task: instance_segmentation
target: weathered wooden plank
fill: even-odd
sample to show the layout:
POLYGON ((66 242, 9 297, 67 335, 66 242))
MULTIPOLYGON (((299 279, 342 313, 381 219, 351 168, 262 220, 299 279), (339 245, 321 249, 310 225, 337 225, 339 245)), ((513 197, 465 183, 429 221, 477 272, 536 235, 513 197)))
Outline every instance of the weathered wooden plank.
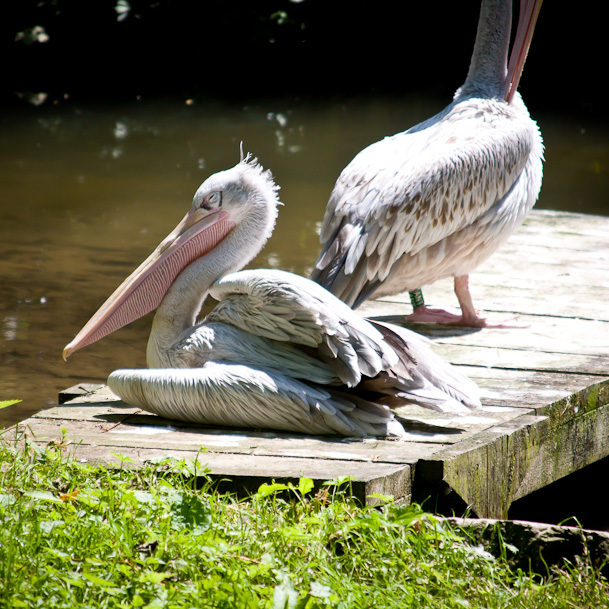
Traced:
MULTIPOLYGON (((606 237, 606 232, 609 225, 609 219, 605 216, 548 210, 534 210, 529 214, 522 227, 510 238, 512 239, 520 234, 528 234, 543 235, 550 238, 554 235, 574 234, 580 237, 606 237)), ((587 243, 587 239, 582 239, 583 243, 587 243)))
POLYGON ((585 466, 609 455, 609 384, 604 381, 538 410, 538 415, 526 414, 497 425, 433 455, 432 459, 423 459, 416 465, 415 478, 422 489, 437 487, 441 483, 447 484, 480 516, 506 518, 510 503, 585 466))
POLYGON ((581 375, 600 376, 604 377, 608 373, 607 358, 600 355, 587 355, 562 353, 540 352, 529 349, 507 349, 490 346, 487 347, 464 343, 456 344, 437 342, 434 346, 434 351, 454 364, 482 367, 488 370, 516 370, 524 372, 561 373, 568 389, 570 377, 581 375))
POLYGON ((565 420, 559 425, 552 426, 548 434, 527 467, 526 473, 512 493, 512 502, 550 484, 555 481, 599 460, 609 456, 609 404, 591 411, 565 420))
MULTIPOLYGON (((595 357, 605 357, 609 341, 605 326, 608 325, 588 320, 578 320, 566 319, 558 321, 545 318, 536 318, 529 328, 512 331, 507 331, 499 329, 486 329, 477 336, 473 337, 473 333, 454 334, 442 336, 439 329, 430 329, 425 331, 430 336, 442 337, 442 341, 457 345, 465 345, 469 347, 482 346, 498 350, 518 350, 523 357, 527 351, 535 353, 535 357, 543 357, 545 353, 556 354, 562 354, 568 357, 572 354, 577 354, 595 357)), ((567 365, 563 370, 570 370, 567 365)))
MULTIPOLYGON (((582 234, 576 234, 572 231, 560 231, 551 233, 533 228, 524 228, 514 235, 498 250, 497 254, 514 253, 514 261, 521 260, 529 261, 521 253, 530 247, 534 248, 541 256, 553 254, 558 259, 564 259, 571 254, 576 259, 584 260, 586 254, 590 257, 590 252, 595 252, 595 262, 597 250, 602 264, 607 258, 606 242, 602 230, 596 234, 590 233, 586 235, 582 234)), ((494 256, 485 262, 483 266, 492 266, 494 262, 494 256)))
MULTIPOLYGON (((462 328, 432 324, 411 324, 410 328, 440 344, 464 345, 469 350, 482 347, 495 350, 507 357, 511 357, 504 351, 513 350, 525 360, 528 352, 533 358, 542 357, 546 354, 562 354, 565 358, 565 363, 572 354, 592 356, 593 358, 606 357, 609 343, 609 324, 592 320, 529 316, 522 315, 519 320, 523 323, 528 323, 528 327, 515 329, 487 328, 482 329, 462 328)), ((404 325, 403 319, 399 314, 383 315, 379 314, 384 307, 375 307, 375 314, 372 318, 404 325)), ((568 366, 562 370, 570 370, 568 366)))
MULTIPOLYGON (((503 494, 488 485, 492 483, 505 487, 505 477, 498 471, 506 461, 507 447, 522 446, 520 431, 524 428, 529 436, 539 432, 540 424, 554 424, 561 419, 570 421, 574 412, 597 409, 599 403, 608 397, 607 383, 599 383, 597 387, 588 390, 576 399, 571 396, 555 404, 550 414, 559 412, 560 416, 542 416, 520 415, 523 409, 495 409, 495 415, 509 412, 513 416, 498 420, 476 421, 482 431, 470 435, 451 447, 445 444, 422 446, 418 443, 406 443, 372 439, 356 441, 302 437, 279 437, 275 434, 261 433, 259 439, 251 433, 203 433, 190 429, 182 429, 149 424, 159 418, 152 415, 131 415, 132 423, 96 423, 38 418, 34 430, 36 440, 62 442, 73 436, 78 451, 87 446, 105 454, 136 450, 148 452, 160 450, 166 455, 171 451, 189 451, 194 454, 205 448, 205 459, 212 455, 219 468, 218 454, 241 456, 241 464, 247 457, 247 466, 237 473, 241 476, 257 465, 258 458, 308 459, 314 458, 327 478, 334 469, 323 462, 339 461, 346 463, 354 463, 401 464, 410 465, 420 460, 417 471, 426 472, 429 480, 429 463, 444 463, 441 470, 433 470, 436 483, 443 479, 450 484, 456 478, 455 490, 466 497, 475 495, 475 501, 470 501, 479 513, 495 514, 507 504, 497 503, 503 494), (481 470, 489 473, 486 487, 479 481, 481 470), (471 482, 472 474, 477 484, 471 482), (66 428, 66 437, 61 431, 66 428)), ((526 491, 534 490, 534 486, 527 480, 526 491)), ((532 453, 519 448, 519 453, 528 455, 532 453)), ((463 423, 463 418, 455 418, 457 423, 463 423)), ((63 406, 60 410, 69 410, 69 406, 63 406)), ((515 473, 510 479, 519 479, 515 473)), ((517 496, 513 491, 511 500, 517 496)))
POLYGON ((460 366, 460 369, 476 382, 481 388, 483 404, 509 406, 513 408, 543 408, 547 405, 568 397, 574 393, 601 381, 607 381, 606 377, 592 375, 526 370, 460 366))
POLYGON ((222 482, 224 490, 249 493, 255 492, 262 483, 273 481, 281 482, 296 481, 301 477, 308 477, 317 483, 349 476, 352 493, 364 503, 375 504, 374 494, 391 495, 398 502, 409 504, 412 498, 411 484, 411 469, 409 465, 368 462, 360 462, 355 469, 352 461, 328 460, 309 458, 260 456, 252 457, 241 454, 205 452, 194 450, 121 446, 119 450, 114 446, 92 445, 80 442, 66 448, 68 454, 77 459, 87 461, 93 465, 116 466, 131 468, 141 467, 146 463, 169 459, 176 459, 190 465, 197 461, 197 470, 213 479, 222 482))
POLYGON ((609 250, 601 250, 592 255, 590 250, 551 248, 544 244, 522 244, 509 242, 491 258, 477 269, 473 275, 476 279, 480 278, 481 283, 496 282, 498 276, 503 274, 503 285, 509 278, 509 283, 513 285, 521 281, 527 281, 535 277, 542 285, 557 283, 563 290, 565 286, 564 278, 572 276, 580 283, 590 288, 599 285, 606 286, 606 273, 609 268, 609 250), (521 263, 526 260, 526 264, 521 263))
POLYGON ((424 496, 428 494, 433 496, 445 485, 455 492, 474 513, 480 517, 506 517, 512 499, 515 482, 524 478, 527 463, 533 460, 537 451, 537 443, 528 441, 533 433, 549 426, 546 417, 525 415, 510 422, 510 425, 492 429, 454 447, 438 453, 431 459, 422 459, 417 463, 415 471, 417 494, 424 496))
POLYGON ((67 401, 79 398, 79 403, 86 403, 90 401, 100 402, 105 400, 112 401, 116 401, 116 396, 112 393, 108 387, 102 384, 86 383, 80 383, 69 388, 60 391, 58 395, 58 404, 61 405, 67 401))
POLYGON ((563 281, 573 284, 566 290, 563 284, 546 284, 533 280, 527 282, 519 280, 509 287, 494 285, 472 284, 472 295, 478 307, 485 311, 495 311, 504 313, 503 317, 509 319, 510 315, 523 316, 522 323, 533 323, 534 319, 525 319, 525 315, 535 316, 536 318, 545 317, 549 320, 556 319, 558 323, 571 318, 607 322, 608 312, 603 303, 609 299, 609 288, 597 286, 587 288, 574 280, 565 277, 563 281))
MULTIPOLYGON (((475 305, 480 309, 488 313, 496 313, 495 317, 502 319, 512 319, 522 324, 531 324, 541 317, 545 317, 558 323, 569 318, 582 319, 606 323, 609 319, 609 313, 605 304, 609 299, 609 289, 604 287, 586 287, 581 285, 568 289, 558 284, 548 286, 541 294, 551 294, 551 299, 540 295, 540 283, 533 280, 513 282, 509 288, 504 285, 485 285, 476 274, 471 281, 471 290, 475 305)), ((411 314, 412 310, 408 293, 404 293, 365 302, 357 311, 365 317, 393 316, 398 317, 411 314)), ((458 303, 454 294, 452 282, 443 280, 423 289, 426 305, 458 310, 458 303)), ((432 324, 418 324, 418 326, 407 326, 420 332, 419 326, 428 326, 432 324)))
POLYGON ((437 426, 434 432, 420 432, 412 434, 411 440, 401 441, 371 438, 351 439, 332 437, 325 438, 260 432, 225 430, 208 430, 204 428, 184 427, 174 421, 169 425, 153 416, 138 416, 122 423, 112 422, 72 421, 64 419, 30 419, 26 429, 36 441, 45 443, 56 442, 63 436, 62 429, 66 431, 65 437, 72 443, 94 444, 100 446, 154 448, 201 450, 271 456, 311 457, 330 460, 336 459, 357 462, 411 463, 416 461, 421 455, 430 456, 445 446, 489 427, 499 420, 505 420, 516 413, 508 412, 503 417, 495 416, 476 419, 474 425, 459 421, 460 427, 450 427, 450 419, 445 423, 448 429, 437 426))

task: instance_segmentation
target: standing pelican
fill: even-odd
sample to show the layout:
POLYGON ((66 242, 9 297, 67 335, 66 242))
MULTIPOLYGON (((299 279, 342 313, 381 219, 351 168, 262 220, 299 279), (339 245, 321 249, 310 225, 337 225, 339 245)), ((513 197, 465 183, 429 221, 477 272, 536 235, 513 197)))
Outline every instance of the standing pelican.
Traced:
POLYGON ((516 91, 542 0, 521 0, 518 26, 509 65, 506 67, 511 27, 511 0, 482 0, 477 35, 467 79, 455 94, 453 102, 435 116, 403 132, 373 144, 361 151, 341 173, 330 197, 321 230, 322 249, 311 277, 354 308, 370 297, 410 291, 414 310, 408 321, 430 321, 480 327, 493 325, 477 315, 468 287, 469 273, 496 251, 521 224, 536 201, 541 187, 543 148, 541 134, 516 91), (461 316, 425 306, 420 287, 452 275, 461 311, 461 316))
POLYGON ((269 171, 264 171, 255 159, 246 158, 233 168, 210 176, 197 190, 191 208, 182 221, 135 272, 126 279, 65 349, 63 358, 157 308, 147 348, 148 370, 116 370, 108 379, 110 389, 128 403, 173 419, 243 427, 268 428, 317 434, 370 435, 404 435, 404 429, 388 407, 411 403, 449 412, 465 411, 480 406, 476 385, 434 354, 419 336, 404 329, 366 321, 316 283, 293 274, 275 270, 248 270, 234 273, 254 258, 272 233, 277 213, 277 188, 269 171), (208 293, 220 303, 197 325, 196 317, 208 293))

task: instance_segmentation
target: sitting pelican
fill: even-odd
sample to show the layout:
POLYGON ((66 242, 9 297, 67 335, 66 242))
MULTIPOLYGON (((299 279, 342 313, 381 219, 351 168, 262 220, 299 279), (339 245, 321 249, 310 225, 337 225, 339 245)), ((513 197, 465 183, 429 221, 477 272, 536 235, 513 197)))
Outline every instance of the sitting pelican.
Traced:
POLYGON ((457 91, 452 102, 438 114, 404 132, 372 144, 360 152, 341 173, 329 199, 320 234, 322 248, 311 277, 354 308, 373 295, 377 297, 409 291, 414 311, 407 321, 434 322, 477 327, 500 326, 477 316, 469 290, 469 273, 494 253, 522 223, 539 196, 542 179, 543 144, 540 132, 516 91, 540 9, 542 0, 521 0, 518 26, 509 64, 506 68, 511 26, 511 0, 482 0, 476 40, 467 79, 457 91), (462 315, 425 307, 420 287, 452 275, 462 315))
POLYGON ((230 169, 212 175, 197 189, 190 211, 154 252, 123 282, 65 349, 63 358, 157 308, 147 348, 148 370, 117 370, 109 375, 108 387, 129 404, 166 417, 205 424, 354 436, 403 436, 406 432, 389 407, 412 403, 442 411, 465 412, 480 406, 477 386, 430 350, 423 337, 399 327, 366 321, 318 284, 299 276, 276 270, 248 270, 237 272, 257 255, 273 231, 279 203, 273 176, 249 156, 230 169), (195 320, 208 294, 220 302, 198 325, 195 320))

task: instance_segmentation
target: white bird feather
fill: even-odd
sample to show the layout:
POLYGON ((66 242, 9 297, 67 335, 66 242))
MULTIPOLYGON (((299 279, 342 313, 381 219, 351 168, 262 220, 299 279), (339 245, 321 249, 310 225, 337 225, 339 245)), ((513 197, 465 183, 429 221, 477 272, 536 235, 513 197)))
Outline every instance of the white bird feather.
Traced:
MULTIPOLYGON (((505 69, 511 22, 511 0, 483 0, 476 43, 467 81, 456 93, 453 102, 438 114, 406 131, 372 144, 357 154, 340 175, 329 199, 320 232, 321 249, 312 278, 350 305, 356 307, 369 297, 414 291, 445 277, 464 277, 495 252, 522 223, 539 196, 542 178, 543 145, 539 130, 517 93, 509 103, 505 100, 507 82, 520 78, 505 69)), ((532 16, 531 36, 541 1, 523 0, 521 21, 529 24, 529 11, 532 16)), ((463 312, 465 325, 484 325, 456 289, 463 312)), ((528 48, 530 37, 522 43, 528 48)))
POLYGON ((412 403, 437 410, 461 412, 480 407, 478 386, 432 352, 425 339, 407 330, 367 321, 322 287, 305 278, 284 271, 261 269, 234 272, 257 254, 272 232, 278 203, 273 177, 254 161, 244 160, 232 169, 210 176, 197 191, 191 211, 140 267, 116 291, 64 351, 65 356, 142 315, 158 302, 147 351, 149 370, 119 370, 109 374, 109 388, 128 403, 169 418, 208 424, 351 436, 403 436, 406 432, 389 408, 412 403), (202 304, 209 294, 220 302, 201 323, 194 323, 202 304))

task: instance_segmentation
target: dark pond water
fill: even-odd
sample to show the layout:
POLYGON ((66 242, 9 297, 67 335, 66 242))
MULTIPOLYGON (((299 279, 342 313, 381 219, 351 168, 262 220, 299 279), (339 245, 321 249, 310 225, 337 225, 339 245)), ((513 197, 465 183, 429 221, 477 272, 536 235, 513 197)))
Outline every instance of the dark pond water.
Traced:
MULTIPOLYGON (((61 358, 62 349, 124 277, 152 250, 184 214, 198 185, 211 173, 234 165, 239 159, 240 142, 274 172, 284 202, 273 238, 252 265, 279 268, 307 274, 318 252, 317 228, 336 177, 353 155, 369 143, 406 128, 438 111, 447 101, 415 96, 408 100, 382 99, 320 103, 275 100, 231 108, 179 100, 135 103, 119 107, 79 107, 72 103, 49 104, 2 117, 0 126, 0 399, 21 398, 23 403, 0 412, 0 417, 10 421, 56 403, 57 391, 79 382, 104 382, 108 373, 118 367, 143 367, 150 316, 75 354, 67 364, 61 358)), ((576 119, 536 113, 547 146, 544 185, 538 207, 601 214, 609 214, 609 133, 605 127, 576 119)))

